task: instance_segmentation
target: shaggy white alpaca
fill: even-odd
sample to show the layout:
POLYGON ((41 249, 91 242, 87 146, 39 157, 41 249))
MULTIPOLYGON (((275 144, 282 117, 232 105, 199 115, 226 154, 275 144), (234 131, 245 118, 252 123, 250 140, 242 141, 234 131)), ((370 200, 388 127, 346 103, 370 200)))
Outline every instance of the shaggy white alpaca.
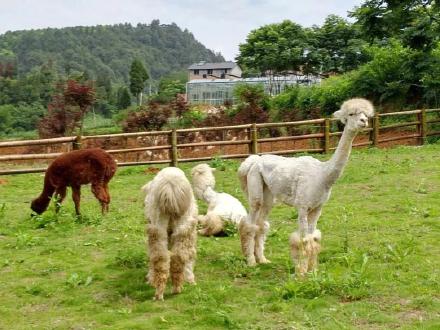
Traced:
POLYGON ((261 156, 253 155, 247 158, 240 166, 238 173, 242 187, 247 195, 250 207, 249 217, 250 223, 246 230, 240 233, 243 237, 245 247, 244 252, 248 265, 270 262, 264 257, 264 240, 263 236, 264 228, 264 223, 273 205, 274 199, 295 207, 298 212, 298 219, 299 231, 291 234, 290 239, 291 252, 295 265, 297 274, 302 275, 306 272, 314 270, 317 265, 317 257, 320 250, 321 233, 316 228, 323 204, 329 199, 332 186, 341 175, 350 155, 353 140, 359 131, 368 126, 368 118, 374 115, 373 105, 367 100, 359 98, 354 98, 343 103, 340 109, 333 115, 346 125, 336 150, 330 160, 323 162, 308 156, 293 158, 288 158, 272 155, 265 155, 261 156))
POLYGON ((219 193, 214 190, 215 186, 215 178, 214 176, 215 168, 211 168, 208 164, 199 164, 191 170, 194 192, 197 198, 204 201, 208 204, 207 215, 199 215, 198 219, 203 228, 198 232, 202 235, 207 236, 215 235, 223 231, 225 226, 225 222, 229 222, 232 223, 238 227, 241 221, 245 221, 247 217, 247 211, 239 200, 227 193, 219 193))
POLYGON ((147 277, 148 281, 156 290, 154 300, 163 300, 163 295, 168 277, 170 273, 173 287, 173 293, 180 293, 185 280, 190 283, 195 284, 193 270, 196 254, 196 218, 198 211, 191 185, 181 170, 172 166, 161 170, 154 179, 141 188, 146 192, 144 214, 149 221, 147 230, 150 261, 149 271, 147 277))

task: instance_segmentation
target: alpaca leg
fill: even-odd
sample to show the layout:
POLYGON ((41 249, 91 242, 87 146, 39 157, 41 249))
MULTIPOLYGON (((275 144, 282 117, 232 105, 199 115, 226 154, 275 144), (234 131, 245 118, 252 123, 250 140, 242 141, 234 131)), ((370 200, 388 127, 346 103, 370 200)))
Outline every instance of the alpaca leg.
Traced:
POLYGON ((224 223, 220 216, 217 215, 212 213, 208 213, 204 218, 204 228, 198 231, 203 236, 212 236, 222 232, 222 231, 224 227, 224 223))
POLYGON ((265 242, 267 235, 268 232, 270 228, 270 225, 268 221, 265 221, 263 227, 264 228, 258 227, 258 231, 256 232, 255 247, 255 255, 257 263, 261 263, 263 264, 270 263, 270 260, 266 259, 264 255, 264 250, 265 242))
POLYGON ((303 276, 307 271, 309 261, 306 246, 307 220, 307 209, 298 209, 298 215, 299 231, 291 234, 289 241, 290 241, 291 253, 293 261, 295 265, 295 273, 299 276, 303 276))
POLYGON ((148 282, 156 289, 155 293, 154 300, 163 300, 163 296, 165 289, 167 280, 169 273, 170 257, 168 249, 168 237, 166 227, 162 228, 150 225, 147 230, 148 234, 148 242, 150 258, 150 265, 148 275, 148 282))
POLYGON ((76 214, 79 216, 80 214, 80 203, 81 193, 80 186, 72 186, 72 196, 73 202, 74 200, 76 214))
POLYGON ((258 230, 258 226, 251 223, 250 222, 249 218, 244 218, 239 225, 239 232, 242 252, 246 258, 248 266, 255 266, 256 264, 255 253, 254 255, 255 249, 255 237, 258 230))
POLYGON ((253 167, 248 173, 247 178, 247 187, 249 206, 250 208, 247 222, 244 222, 243 230, 242 247, 244 242, 243 254, 244 252, 248 265, 252 266, 256 265, 255 250, 255 240, 258 229, 258 223, 261 222, 261 214, 264 202, 264 183, 257 167, 253 167))
POLYGON ((66 192, 67 188, 66 186, 61 186, 63 187, 58 187, 55 192, 55 200, 56 204, 55 209, 56 213, 58 213, 60 209, 62 203, 66 196, 66 192))
POLYGON ((308 267, 308 271, 313 271, 317 268, 318 264, 318 255, 321 249, 320 240, 321 242, 321 232, 316 229, 317 222, 321 214, 322 207, 319 207, 309 212, 308 217, 308 226, 307 245, 309 257, 308 267))
MULTIPOLYGON (((173 287, 173 293, 177 294, 181 292, 185 278, 185 272, 187 272, 191 269, 195 259, 196 251, 196 243, 195 220, 183 225, 179 225, 173 233, 171 237, 171 253, 170 270, 173 287)), ((193 274, 187 274, 189 280, 195 281, 193 274)))
POLYGON ((266 237, 270 227, 268 222, 267 217, 273 205, 273 197, 271 193, 267 187, 265 187, 264 192, 264 199, 263 206, 261 210, 260 217, 258 220, 258 231, 256 232, 255 243, 255 255, 257 263, 271 263, 264 255, 264 248, 266 237))

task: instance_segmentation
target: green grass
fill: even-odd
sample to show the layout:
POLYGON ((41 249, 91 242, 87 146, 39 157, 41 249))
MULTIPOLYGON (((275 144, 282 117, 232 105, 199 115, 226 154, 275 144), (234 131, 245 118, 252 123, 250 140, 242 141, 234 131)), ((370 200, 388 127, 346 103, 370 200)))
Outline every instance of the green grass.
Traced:
MULTIPOLYGON (((324 209, 318 225, 324 235, 319 271, 302 281, 295 279, 288 251, 288 235, 296 229, 296 211, 286 206, 276 206, 270 216, 272 226, 267 243, 267 256, 273 263, 252 268, 246 267, 239 248, 239 240, 232 229, 229 237, 198 239, 198 258, 195 270, 197 286, 185 286, 183 294, 172 296, 168 287, 164 302, 152 302, 153 290, 145 282, 147 262, 145 224, 140 187, 153 176, 144 172, 145 167, 120 168, 111 183, 112 201, 109 216, 100 217, 98 203, 87 188, 83 189, 82 207, 83 217, 76 220, 70 195, 58 216, 53 213, 53 208, 42 216, 30 219, 29 201, 40 192, 43 177, 39 174, 2 177, 8 181, 0 187, 0 329, 288 329, 438 329, 440 325, 440 144, 417 148, 403 147, 387 150, 365 149, 354 152, 343 176, 334 187, 332 196, 324 209)), ((240 163, 216 159, 217 190, 230 193, 243 199, 235 174, 240 163)), ((188 175, 192 165, 182 165, 188 175)), ((200 211, 206 211, 206 205, 200 204, 200 211)))

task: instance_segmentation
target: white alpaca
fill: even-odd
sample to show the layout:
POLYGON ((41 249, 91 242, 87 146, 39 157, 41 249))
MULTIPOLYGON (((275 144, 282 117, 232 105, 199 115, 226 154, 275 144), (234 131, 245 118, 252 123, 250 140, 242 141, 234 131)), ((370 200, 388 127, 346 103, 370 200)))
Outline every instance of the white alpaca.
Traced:
POLYGON ((147 230, 150 261, 150 265, 147 277, 149 283, 156 288, 154 300, 163 300, 163 294, 170 273, 173 286, 173 293, 180 293, 185 280, 190 283, 195 283, 193 270, 196 254, 196 241, 197 207, 191 186, 181 169, 171 167, 163 169, 147 184, 142 188, 146 192, 144 214, 149 221, 147 230))
POLYGON ((354 98, 343 103, 340 109, 333 115, 346 125, 336 150, 330 160, 323 162, 309 156, 294 158, 288 158, 272 155, 265 155, 261 156, 253 155, 247 158, 240 166, 238 173, 242 187, 247 195, 250 207, 249 217, 251 225, 256 227, 250 227, 243 233, 245 249, 244 253, 249 265, 269 262, 264 255, 264 239, 262 235, 265 221, 273 205, 274 199, 296 208, 298 212, 298 221, 299 231, 291 234, 290 239, 291 251, 297 274, 302 275, 306 272, 314 270, 317 265, 317 257, 320 250, 321 233, 316 228, 323 204, 329 199, 332 186, 341 175, 350 155, 353 141, 358 132, 368 126, 368 118, 374 115, 373 105, 367 100, 359 98, 354 98))
POLYGON ((229 222, 238 227, 242 221, 245 221, 248 215, 246 210, 239 200, 227 193, 219 193, 215 191, 215 178, 214 176, 215 168, 211 168, 208 164, 199 164, 193 168, 191 172, 195 196, 199 199, 205 201, 208 205, 207 215, 200 215, 198 219, 203 228, 198 232, 204 236, 208 236, 215 235, 223 231, 225 226, 225 222, 229 222))

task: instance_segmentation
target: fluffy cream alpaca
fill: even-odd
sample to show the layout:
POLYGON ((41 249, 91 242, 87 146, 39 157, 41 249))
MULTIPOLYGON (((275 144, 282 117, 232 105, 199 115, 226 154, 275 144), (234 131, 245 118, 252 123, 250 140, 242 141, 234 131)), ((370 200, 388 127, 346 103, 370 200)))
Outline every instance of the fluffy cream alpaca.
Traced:
POLYGON ((208 204, 207 215, 199 215, 198 219, 203 228, 198 232, 202 235, 207 236, 215 235, 224 231, 225 223, 228 222, 232 223, 238 227, 242 221, 244 223, 240 226, 245 226, 245 222, 247 217, 247 211, 239 200, 227 193, 219 193, 215 191, 215 179, 214 175, 215 169, 210 167, 208 164, 199 164, 193 168, 191 174, 192 174, 193 188, 197 198, 204 201, 208 204))
POLYGON ((149 270, 147 277, 148 281, 156 290, 154 300, 163 300, 163 295, 168 277, 170 273, 173 287, 173 293, 180 293, 185 280, 190 283, 195 284, 193 270, 196 254, 196 241, 197 207, 191 186, 184 173, 179 168, 169 167, 163 169, 147 184, 142 188, 146 194, 144 212, 148 222, 147 232, 150 261, 149 270))
POLYGON ((329 199, 332 186, 341 175, 350 155, 353 140, 359 131, 368 126, 368 118, 374 115, 373 105, 365 99, 356 98, 344 102, 339 110, 333 115, 346 125, 334 155, 330 160, 323 162, 308 156, 293 158, 288 158, 272 155, 265 155, 261 156, 253 155, 247 158, 241 165, 238 172, 242 187, 247 195, 250 207, 249 217, 250 227, 242 233, 246 248, 245 255, 249 265, 268 262, 264 255, 264 241, 261 237, 264 232, 264 223, 273 205, 274 199, 295 207, 298 211, 298 219, 299 231, 291 234, 290 241, 291 252, 296 268, 296 273, 302 276, 305 272, 314 270, 317 266, 317 257, 320 250, 321 232, 316 228, 323 204, 329 199))

